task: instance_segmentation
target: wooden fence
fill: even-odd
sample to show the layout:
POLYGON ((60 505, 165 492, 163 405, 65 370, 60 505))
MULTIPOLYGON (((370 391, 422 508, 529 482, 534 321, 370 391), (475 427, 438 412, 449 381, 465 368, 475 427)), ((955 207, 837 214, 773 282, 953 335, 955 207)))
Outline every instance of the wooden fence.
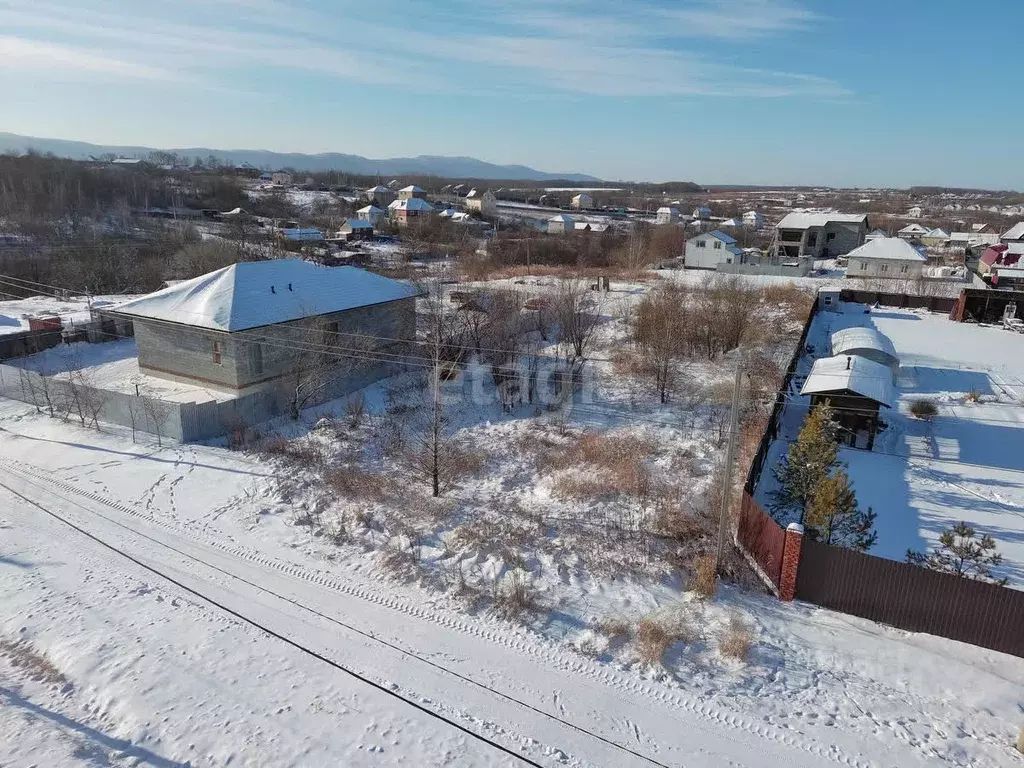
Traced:
POLYGON ((776 593, 780 584, 785 542, 785 532, 760 506, 748 493, 744 492, 742 496, 740 517, 738 522, 736 538, 748 555, 756 564, 762 577, 776 593))
POLYGON ((805 539, 802 546, 797 582, 796 597, 830 609, 884 623, 909 631, 928 633, 1019 656, 1024 658, 1024 592, 955 576, 828 545, 805 539))
POLYGON ((877 303, 882 306, 926 309, 930 311, 948 313, 954 308, 958 300, 958 296, 939 296, 911 295, 903 293, 891 293, 869 290, 842 289, 840 296, 842 301, 867 304, 871 305, 877 303))

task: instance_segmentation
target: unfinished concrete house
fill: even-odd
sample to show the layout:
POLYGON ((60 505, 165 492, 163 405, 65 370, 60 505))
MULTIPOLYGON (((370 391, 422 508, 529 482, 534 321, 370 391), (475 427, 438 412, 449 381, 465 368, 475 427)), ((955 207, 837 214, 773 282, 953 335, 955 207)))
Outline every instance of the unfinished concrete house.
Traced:
POLYGON ((778 258, 797 258, 806 256, 816 259, 827 259, 842 256, 864 244, 868 231, 868 217, 864 214, 820 213, 790 213, 777 224, 773 255, 778 258))
POLYGON ((114 307, 112 312, 133 320, 138 353, 138 363, 141 373, 178 381, 194 382, 239 396, 276 387, 283 391, 294 388, 304 377, 323 390, 319 401, 366 385, 392 371, 393 353, 408 351, 408 341, 415 339, 415 290, 412 286, 353 267, 322 267, 295 259, 238 263, 114 307))

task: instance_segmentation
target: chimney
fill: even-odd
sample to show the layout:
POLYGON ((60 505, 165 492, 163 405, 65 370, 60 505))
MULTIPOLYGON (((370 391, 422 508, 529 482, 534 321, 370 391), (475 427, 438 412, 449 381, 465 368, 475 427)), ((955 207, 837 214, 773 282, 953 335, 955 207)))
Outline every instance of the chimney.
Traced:
POLYGON ((852 361, 852 357, 848 356, 847 359, 847 363, 846 370, 851 370, 852 361))

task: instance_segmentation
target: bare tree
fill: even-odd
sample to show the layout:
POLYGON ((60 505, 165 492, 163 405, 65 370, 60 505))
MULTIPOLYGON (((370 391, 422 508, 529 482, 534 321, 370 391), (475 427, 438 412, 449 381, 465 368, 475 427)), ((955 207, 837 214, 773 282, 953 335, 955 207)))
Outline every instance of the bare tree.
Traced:
POLYGON ((138 425, 141 419, 145 418, 143 403, 140 397, 136 396, 129 396, 127 400, 127 406, 132 436, 133 443, 136 443, 138 425))
POLYGON ((343 378, 359 370, 369 369, 373 364, 383 362, 390 358, 381 353, 372 337, 357 333, 340 333, 335 324, 318 319, 312 324, 290 332, 298 334, 298 338, 286 339, 295 346, 291 364, 289 412, 292 418, 298 420, 303 409, 315 404, 328 395, 332 387, 343 378))
POLYGON ((173 405, 149 393, 142 398, 142 406, 149 425, 158 439, 158 446, 162 448, 162 440, 166 430, 167 424, 173 409, 173 405))
POLYGON ((672 282, 660 286, 645 297, 637 306, 632 326, 632 335, 641 357, 639 372, 651 380, 661 403, 667 403, 676 383, 679 363, 685 352, 684 339, 688 321, 687 292, 680 284, 672 282))
POLYGON ((558 339, 571 368, 578 362, 581 363, 592 349, 597 328, 601 320, 600 301, 594 298, 588 289, 586 281, 578 279, 564 279, 557 284, 552 303, 553 315, 558 326, 558 339))

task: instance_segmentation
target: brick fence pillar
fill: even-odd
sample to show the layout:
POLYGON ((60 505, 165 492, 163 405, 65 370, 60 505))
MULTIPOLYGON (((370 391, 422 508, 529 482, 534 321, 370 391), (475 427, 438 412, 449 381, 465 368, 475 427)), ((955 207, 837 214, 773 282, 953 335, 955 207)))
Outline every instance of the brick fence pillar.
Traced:
POLYGON ((798 523, 792 523, 786 528, 779 589, 779 597, 781 601, 791 601, 795 598, 804 527, 798 523))

